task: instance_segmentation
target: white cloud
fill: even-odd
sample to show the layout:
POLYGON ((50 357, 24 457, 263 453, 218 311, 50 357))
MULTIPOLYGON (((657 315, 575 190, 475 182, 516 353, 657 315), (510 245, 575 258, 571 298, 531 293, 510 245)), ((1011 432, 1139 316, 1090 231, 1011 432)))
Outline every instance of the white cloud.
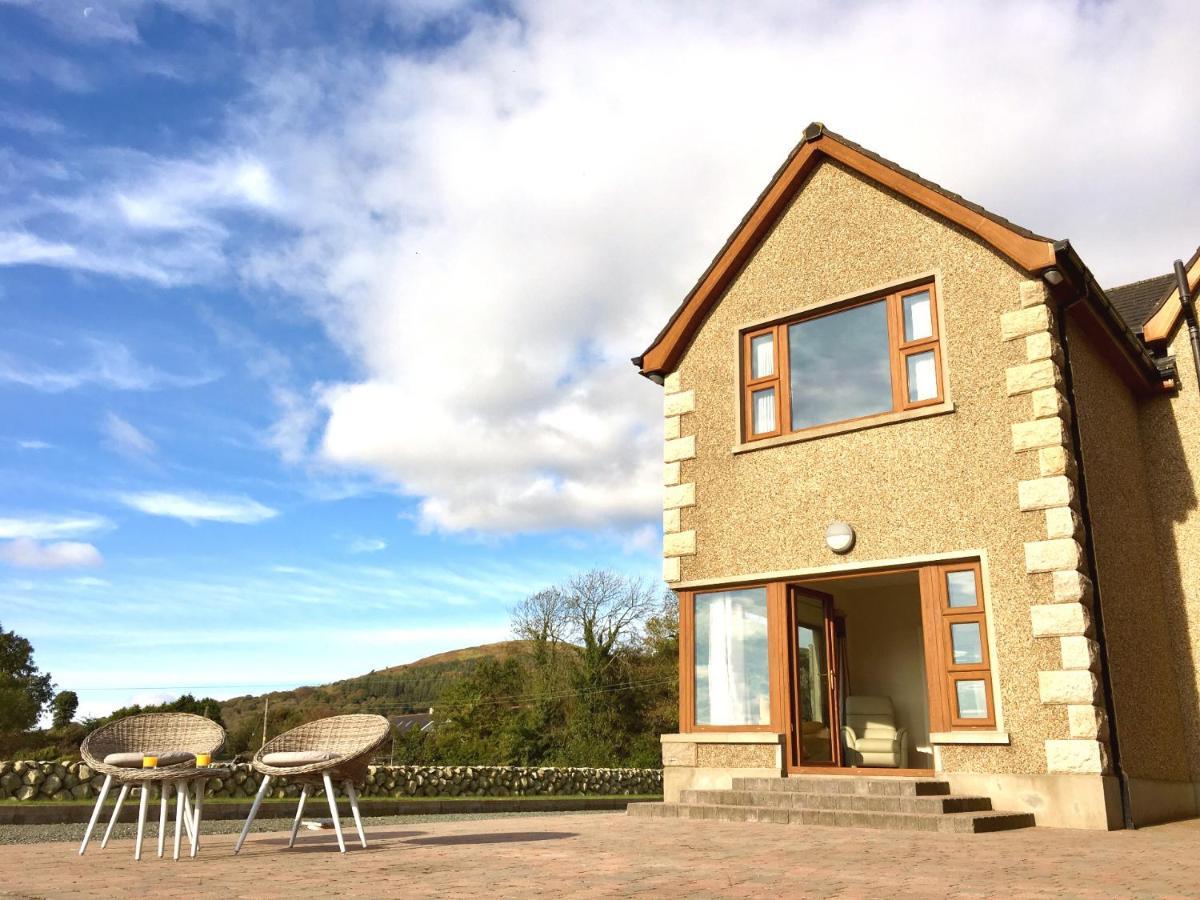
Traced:
POLYGON ((255 524, 278 516, 278 511, 249 498, 208 495, 196 493, 149 492, 122 493, 117 497, 123 504, 146 514, 179 519, 190 524, 207 521, 241 524, 255 524))
POLYGON ((0 560, 12 566, 24 568, 53 569, 101 566, 104 562, 96 546, 89 543, 69 541, 49 542, 45 543, 26 538, 21 538, 0 544, 0 560))
POLYGON ((54 446, 47 442, 39 440, 28 439, 26 440, 18 440, 17 443, 21 449, 36 450, 50 449, 54 446))
MULTIPOLYGON (((1200 129, 1190 85, 1176 62, 1200 41, 1200 16, 1184 1, 1078 4, 989 2, 861 4, 796 2, 656 4, 618 0, 603 6, 517 2, 513 13, 466 16, 461 41, 415 58, 327 46, 320 53, 257 55, 246 75, 253 92, 234 105, 224 140, 184 160, 115 155, 108 176, 56 208, 72 222, 65 237, 26 230, 38 243, 12 239, 11 255, 79 267, 69 250, 122 265, 136 259, 165 284, 224 277, 234 271, 254 288, 282 289, 301 297, 353 364, 354 378, 309 392, 288 379, 261 379, 280 410, 272 443, 291 462, 311 459, 373 473, 420 501, 420 521, 426 528, 500 532, 555 527, 638 527, 658 514, 660 390, 638 378, 628 362, 653 336, 813 118, 1018 222, 1056 237, 1071 237, 1105 283, 1166 271, 1171 259, 1194 248, 1200 217, 1193 199, 1200 187, 1200 129), (277 227, 235 232, 238 216, 259 216, 277 227)), ((117 22, 134 22, 141 5, 119 7, 117 22)))
POLYGON ((347 547, 347 551, 355 554, 372 553, 379 552, 387 548, 388 544, 385 540, 378 538, 360 538, 350 541, 347 547))
POLYGON ((24 132, 31 135, 55 135, 60 134, 65 130, 61 122, 50 116, 10 106, 0 106, 0 127, 24 132))
POLYGON ((158 449, 155 442, 126 420, 109 411, 101 423, 101 427, 107 445, 122 455, 132 459, 144 461, 156 455, 158 449))
POLYGON ((98 588, 111 586, 110 582, 104 579, 88 576, 84 576, 70 579, 70 583, 78 587, 91 588, 95 587, 98 588))
POLYGON ((0 539, 9 539, 20 538, 38 540, 54 540, 85 535, 108 530, 113 524, 103 516, 88 514, 62 516, 0 517, 0 539))
POLYGON ((48 393, 58 393, 87 386, 94 386, 116 390, 143 391, 192 387, 212 382, 218 375, 212 372, 184 375, 166 372, 136 359, 127 346, 120 342, 95 338, 87 338, 82 341, 83 349, 80 353, 88 358, 83 365, 67 370, 16 359, 0 351, 0 381, 20 385, 48 393))

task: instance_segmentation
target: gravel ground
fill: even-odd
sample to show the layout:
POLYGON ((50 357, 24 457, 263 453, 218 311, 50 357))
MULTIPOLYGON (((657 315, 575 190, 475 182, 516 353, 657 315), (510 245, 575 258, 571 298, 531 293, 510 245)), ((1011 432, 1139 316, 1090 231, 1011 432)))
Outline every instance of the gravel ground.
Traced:
MULTIPOLYGON (((60 842, 81 842, 86 825, 81 823, 45 825, 0 825, 0 845, 60 842)), ((563 816, 562 812, 517 812, 513 813, 447 814, 406 815, 382 817, 364 817, 364 826, 369 839, 372 828, 387 825, 466 821, 511 818, 528 818, 563 816)), ((239 833, 245 820, 204 820, 201 834, 239 833)), ((293 821, 289 818, 260 818, 255 821, 251 833, 289 831, 293 821)), ((117 824, 111 839, 133 839, 136 835, 136 824, 117 824)), ((157 840, 158 819, 157 815, 147 822, 144 839, 148 847, 157 840)), ((88 849, 98 849, 104 822, 98 824, 88 849)), ((576 813, 571 815, 613 815, 611 809, 576 813)), ((343 832, 348 835, 354 831, 353 820, 343 819, 343 832)), ((172 810, 167 831, 168 840, 172 839, 174 823, 172 810)))

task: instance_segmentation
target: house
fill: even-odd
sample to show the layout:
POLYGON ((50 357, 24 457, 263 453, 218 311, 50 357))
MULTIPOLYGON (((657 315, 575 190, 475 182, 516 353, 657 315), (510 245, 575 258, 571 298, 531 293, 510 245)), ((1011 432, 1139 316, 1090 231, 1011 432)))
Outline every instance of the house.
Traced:
POLYGON ((397 734, 405 734, 410 732, 419 733, 431 733, 434 728, 433 708, 429 708, 427 712, 419 713, 393 714, 387 717, 392 726, 397 734))
MULTIPOLYGON (((1200 372, 1168 255, 1162 277, 1105 290, 1068 242, 1041 237, 813 123, 653 343, 633 363, 664 390, 664 576, 681 601, 680 734, 662 736, 667 806, 792 775, 922 776, 1045 825, 1102 829, 1196 815, 1200 797, 1200 372)), ((1185 266, 1189 293, 1200 279, 1200 252, 1185 266)))

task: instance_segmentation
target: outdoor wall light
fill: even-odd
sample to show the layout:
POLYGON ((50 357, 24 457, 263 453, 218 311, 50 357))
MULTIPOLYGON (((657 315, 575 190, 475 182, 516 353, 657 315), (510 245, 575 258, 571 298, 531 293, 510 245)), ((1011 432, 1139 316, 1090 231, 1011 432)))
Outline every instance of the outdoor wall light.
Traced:
POLYGON ((843 554, 849 552, 855 544, 856 535, 852 526, 844 522, 836 521, 828 526, 825 533, 825 540, 827 545, 834 553, 843 554))
POLYGON ((1063 274, 1057 269, 1048 269, 1043 276, 1045 281, 1052 286, 1056 286, 1062 283, 1064 279, 1063 274))

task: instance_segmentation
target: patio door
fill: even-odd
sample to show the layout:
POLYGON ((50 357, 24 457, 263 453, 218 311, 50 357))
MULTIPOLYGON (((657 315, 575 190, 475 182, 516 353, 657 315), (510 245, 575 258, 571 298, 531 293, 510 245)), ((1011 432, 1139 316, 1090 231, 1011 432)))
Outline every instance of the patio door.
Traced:
POLYGON ((840 766, 841 760, 840 724, 838 720, 838 680, 835 621, 832 595, 795 585, 788 585, 788 601, 789 737, 790 766, 840 766))

